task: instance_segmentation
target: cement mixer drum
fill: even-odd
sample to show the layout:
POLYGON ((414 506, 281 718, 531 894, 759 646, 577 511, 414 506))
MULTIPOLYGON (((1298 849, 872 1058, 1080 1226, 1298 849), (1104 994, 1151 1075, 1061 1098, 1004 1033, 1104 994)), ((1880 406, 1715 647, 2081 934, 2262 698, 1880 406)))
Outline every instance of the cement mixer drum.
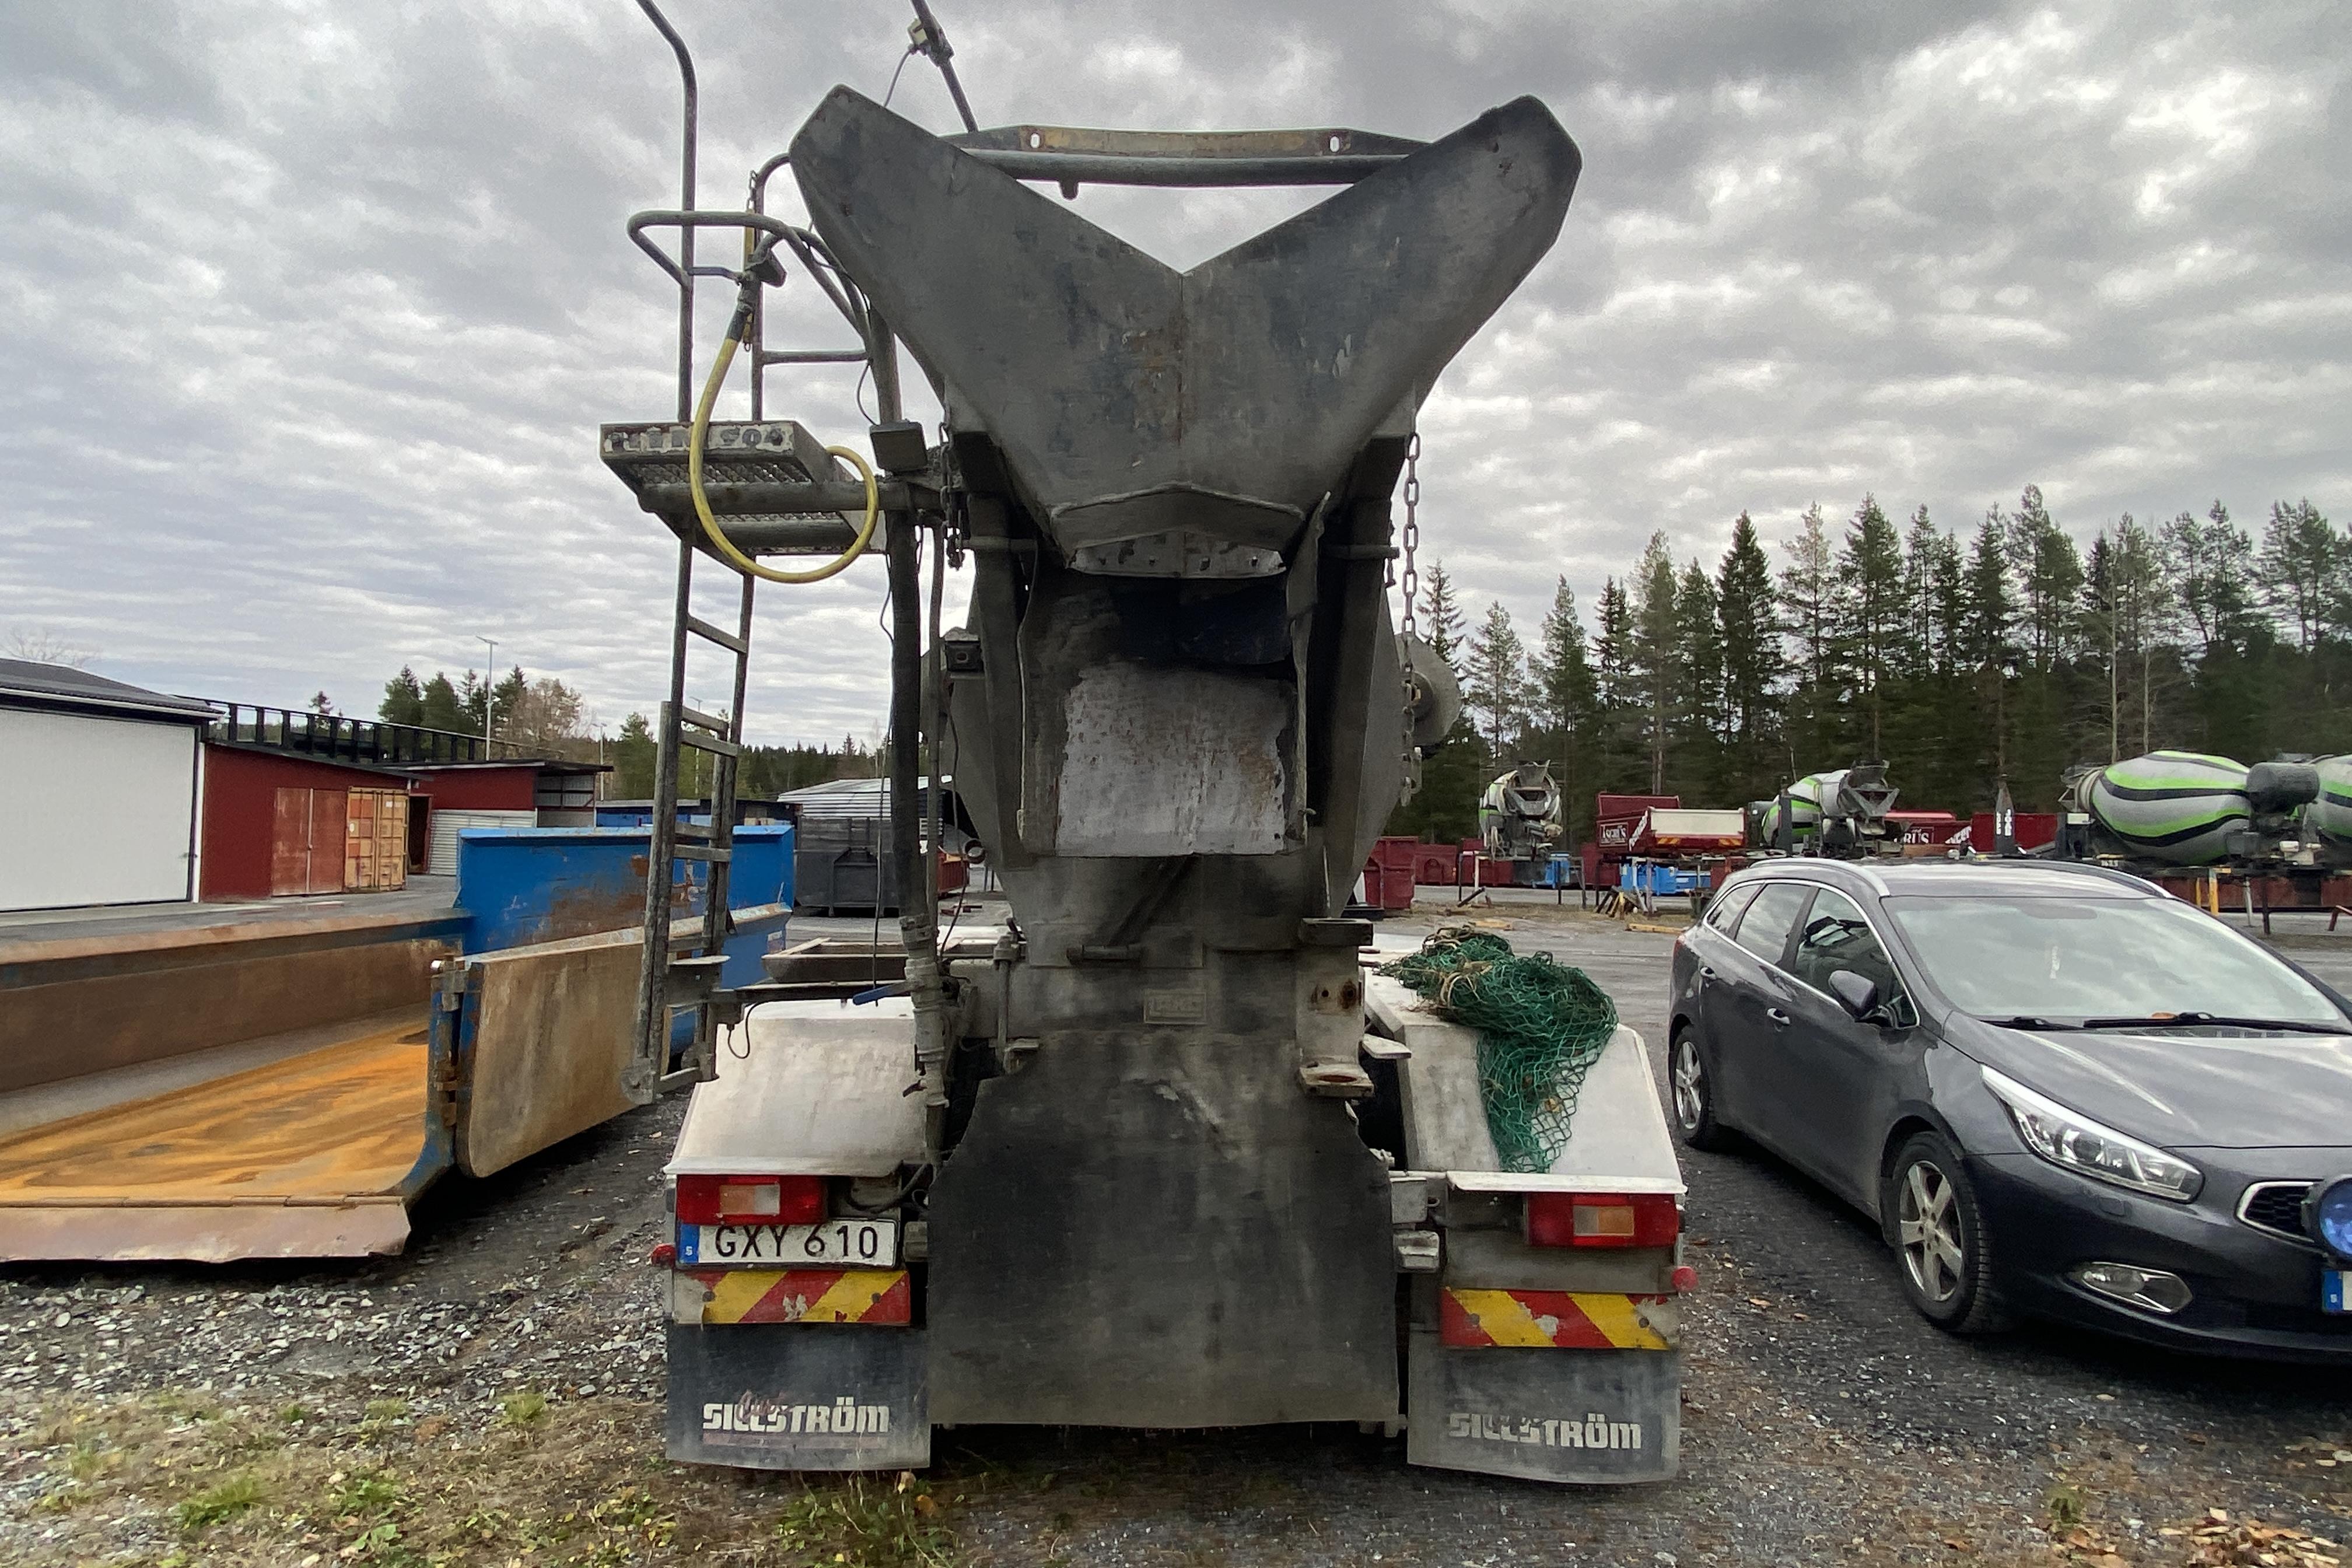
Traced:
POLYGON ((2232 836, 2245 832, 2252 824, 2247 767, 2226 758, 2179 751, 2160 751, 2096 769, 2077 784, 2078 796, 2097 825, 2127 853, 2172 864, 2201 866, 2227 858, 2232 836))

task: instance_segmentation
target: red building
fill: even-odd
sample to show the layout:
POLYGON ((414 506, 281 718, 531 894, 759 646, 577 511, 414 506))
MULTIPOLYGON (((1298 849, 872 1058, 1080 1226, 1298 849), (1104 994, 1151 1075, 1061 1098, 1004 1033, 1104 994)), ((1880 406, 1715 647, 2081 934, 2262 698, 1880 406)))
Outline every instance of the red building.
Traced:
POLYGON ((209 742, 204 748, 199 836, 198 899, 206 900, 260 898, 295 894, 394 889, 405 884, 410 781, 401 773, 291 755, 282 751, 209 742))
POLYGON ((399 889, 412 872, 454 873, 457 834, 467 826, 593 826, 593 791, 601 765, 544 759, 383 767, 295 754, 278 747, 214 742, 205 745, 199 835, 198 899, 217 900, 399 889))
POLYGON ((595 775, 610 769, 602 763, 533 758, 481 762, 412 764, 403 770, 413 781, 417 802, 408 825, 412 869, 454 875, 457 834, 467 827, 595 826, 595 775))

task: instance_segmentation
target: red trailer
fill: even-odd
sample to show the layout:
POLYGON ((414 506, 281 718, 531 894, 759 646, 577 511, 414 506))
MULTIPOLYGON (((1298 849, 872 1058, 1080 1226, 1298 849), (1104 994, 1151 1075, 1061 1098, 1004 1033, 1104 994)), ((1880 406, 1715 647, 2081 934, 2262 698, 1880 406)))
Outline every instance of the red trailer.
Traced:
POLYGON ((1457 884, 1460 846, 1452 844, 1417 844, 1414 847, 1413 879, 1419 885, 1453 887, 1457 884))
POLYGON ((1643 820, 1652 809, 1678 809, 1681 805, 1679 795, 1626 795, 1601 793, 1596 795, 1595 836, 1581 847, 1581 879, 1586 887, 1614 888, 1619 882, 1619 866, 1627 858, 1643 820))
POLYGON ((1424 847, 1415 837, 1385 837, 1377 840, 1362 872, 1364 905, 1386 913, 1411 910, 1418 869, 1424 847))
POLYGON ((1886 815, 1886 822, 1899 831, 1899 841, 1906 855, 1924 854, 1947 846, 1966 826, 1953 813, 1938 810, 1891 810, 1886 815))
MULTIPOLYGON (((2031 852, 2046 848, 2057 841, 2061 818, 2055 813, 2029 813, 2021 811, 2013 814, 2013 834, 2019 852, 2031 852)), ((1991 855, 1996 853, 1994 815, 1990 812, 1979 812, 1974 815, 1967 830, 1967 847, 1978 854, 1991 855)))

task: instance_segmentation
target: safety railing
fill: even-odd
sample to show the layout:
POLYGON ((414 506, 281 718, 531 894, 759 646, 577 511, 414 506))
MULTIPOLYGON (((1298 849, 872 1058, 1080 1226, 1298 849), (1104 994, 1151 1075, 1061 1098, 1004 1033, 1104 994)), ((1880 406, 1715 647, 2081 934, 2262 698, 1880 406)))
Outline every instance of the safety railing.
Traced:
POLYGON ((217 713, 205 738, 222 743, 252 746, 325 760, 385 766, 485 761, 491 755, 488 744, 480 735, 305 710, 206 700, 217 713))

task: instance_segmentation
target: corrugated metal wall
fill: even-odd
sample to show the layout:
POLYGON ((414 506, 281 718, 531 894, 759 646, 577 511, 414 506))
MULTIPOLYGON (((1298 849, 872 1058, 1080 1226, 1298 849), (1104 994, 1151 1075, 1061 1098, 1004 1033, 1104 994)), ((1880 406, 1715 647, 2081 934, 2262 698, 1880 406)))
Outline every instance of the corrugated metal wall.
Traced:
POLYGON ((429 817, 430 846, 425 870, 432 875, 457 875, 460 831, 466 828, 502 828, 530 827, 536 825, 537 814, 532 810, 436 810, 429 817))

